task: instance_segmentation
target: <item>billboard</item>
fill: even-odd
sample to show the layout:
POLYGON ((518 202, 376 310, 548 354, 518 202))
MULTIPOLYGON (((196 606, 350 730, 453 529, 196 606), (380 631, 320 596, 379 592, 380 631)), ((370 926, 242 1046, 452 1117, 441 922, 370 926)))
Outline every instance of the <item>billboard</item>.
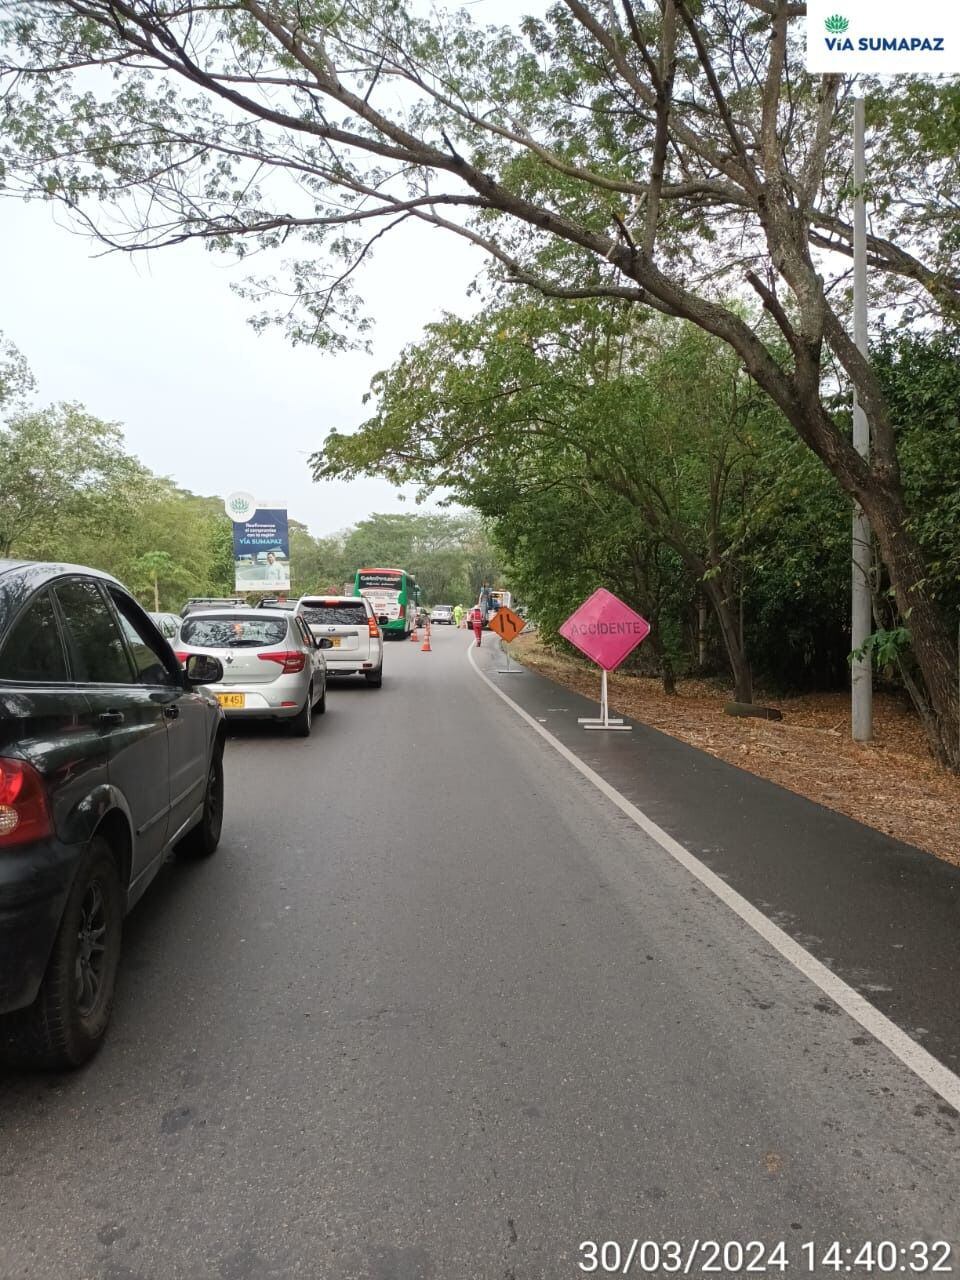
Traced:
POLYGON ((248 494, 233 494, 226 500, 225 507, 233 522, 233 548, 235 572, 235 588, 237 592, 287 593, 291 586, 289 537, 287 511, 285 507, 258 505, 248 494))

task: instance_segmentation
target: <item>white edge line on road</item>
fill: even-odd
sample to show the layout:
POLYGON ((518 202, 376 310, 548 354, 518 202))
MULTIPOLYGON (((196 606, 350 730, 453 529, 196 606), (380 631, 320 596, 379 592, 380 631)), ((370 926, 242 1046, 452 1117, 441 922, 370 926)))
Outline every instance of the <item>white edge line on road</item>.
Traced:
POLYGON ((467 651, 468 659, 476 674, 542 738, 613 804, 785 959, 885 1047, 913 1073, 955 1109, 960 1112, 960 1078, 914 1040, 895 1023, 823 964, 704 864, 584 762, 512 699, 476 665, 472 646, 467 651))

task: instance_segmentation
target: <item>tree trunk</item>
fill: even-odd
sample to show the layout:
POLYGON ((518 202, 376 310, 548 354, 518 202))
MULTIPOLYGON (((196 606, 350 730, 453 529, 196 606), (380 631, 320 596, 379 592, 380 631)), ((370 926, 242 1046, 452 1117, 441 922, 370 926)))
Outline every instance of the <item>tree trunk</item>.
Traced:
POLYGON ((702 596, 698 599, 697 612, 697 638, 698 668, 702 671, 706 669, 708 653, 707 640, 707 603, 702 596))
POLYGON ((743 703, 753 703, 752 675, 746 654, 741 632, 735 612, 721 585, 716 580, 707 580, 704 584, 704 591, 714 610, 720 629, 734 682, 734 700, 743 703))
POLYGON ((659 615, 651 610, 651 631, 649 637, 649 643, 658 663, 664 693, 670 696, 675 696, 676 692, 675 674, 671 660, 665 651, 660 637, 659 624, 659 615))
POLYGON ((158 577, 155 573, 153 582, 154 592, 154 612, 160 613, 158 577))
POLYGON ((660 664, 662 685, 664 693, 668 696, 675 696, 677 691, 675 674, 671 660, 664 654, 661 658, 660 664))

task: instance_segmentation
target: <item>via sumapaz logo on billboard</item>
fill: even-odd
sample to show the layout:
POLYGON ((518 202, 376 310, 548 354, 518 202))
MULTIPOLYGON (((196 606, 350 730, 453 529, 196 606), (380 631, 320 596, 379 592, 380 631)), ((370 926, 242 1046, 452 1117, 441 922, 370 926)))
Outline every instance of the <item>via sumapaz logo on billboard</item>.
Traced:
POLYGON ((257 510, 257 503, 253 495, 239 490, 227 496, 224 501, 224 508, 227 515, 234 523, 244 523, 251 519, 257 510))
POLYGON ((899 0, 837 0, 807 0, 807 70, 816 73, 851 73, 894 74, 911 73, 942 74, 960 71, 960 4, 941 0, 911 0, 908 5, 899 0))

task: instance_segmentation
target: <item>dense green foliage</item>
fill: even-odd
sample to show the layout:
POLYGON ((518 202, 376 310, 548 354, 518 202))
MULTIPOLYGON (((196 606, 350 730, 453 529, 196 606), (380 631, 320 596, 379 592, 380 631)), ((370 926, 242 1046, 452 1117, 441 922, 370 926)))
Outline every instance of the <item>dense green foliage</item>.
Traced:
POLYGON ((416 575, 424 604, 470 602, 477 600, 481 583, 499 581, 499 563, 485 523, 474 514, 457 515, 443 512, 375 513, 339 534, 323 538, 312 538, 303 530, 296 530, 292 538, 291 555, 293 580, 297 593, 342 590, 360 567, 400 567, 416 575))
POLYGON ((928 336, 903 332, 888 334, 873 356, 889 396, 899 442, 899 453, 912 516, 912 528, 926 553, 931 593, 946 607, 953 618, 960 616, 960 331, 941 331, 928 336))
MULTIPOLYGON (((102 421, 75 403, 36 409, 26 403, 34 383, 20 351, 0 338, 0 476, 0 555, 86 564, 115 574, 151 609, 176 610, 191 595, 233 594, 234 585, 232 530, 220 497, 202 497, 179 488, 172 480, 154 475, 127 451, 120 426, 102 421)), ((363 563, 393 564, 416 572, 428 602, 476 600, 481 582, 497 574, 496 558, 482 521, 474 515, 413 513, 374 515, 338 535, 315 537, 297 520, 290 521, 292 583, 295 592, 322 591, 340 592, 363 563)))
MULTIPOLYGON (((767 401, 757 395, 723 346, 686 326, 642 324, 617 304, 582 302, 490 305, 469 321, 447 316, 374 382, 378 411, 355 435, 332 434, 313 462, 318 478, 383 472, 397 481, 446 486, 488 518, 509 565, 511 582, 551 636, 576 602, 604 584, 643 611, 654 624, 651 648, 669 683, 674 671, 727 662, 743 693, 750 687, 737 668, 744 664, 778 687, 832 687, 846 680, 849 649, 849 506, 837 486, 767 401), (700 604, 710 609, 705 635, 700 604)), ((902 336, 884 344, 876 363, 897 413, 905 485, 917 514, 914 530, 930 557, 933 591, 955 618, 960 607, 960 366, 955 340, 902 336)), ((877 584, 878 632, 897 626, 882 577, 877 584)), ((890 664, 890 645, 875 646, 879 666, 890 664)))
POLYGON ((36 409, 27 403, 34 383, 22 355, 7 342, 0 368, 0 555, 89 564, 110 571, 130 586, 149 607, 174 608, 190 593, 219 592, 232 586, 232 545, 229 526, 219 499, 199 497, 178 488, 171 480, 153 475, 125 450, 122 432, 116 424, 104 422, 74 403, 36 409))
POLYGON ((86 564, 114 573, 150 608, 175 609, 191 594, 221 594, 233 588, 232 535, 220 499, 200 497, 177 487, 171 480, 155 476, 124 451, 120 428, 96 419, 75 405, 63 405, 44 410, 14 414, 0 428, 0 555, 86 564))
POLYGON ((780 683, 834 682, 844 676, 848 515, 836 485, 746 378, 728 349, 694 329, 665 322, 637 325, 635 314, 618 304, 586 301, 492 305, 468 321, 448 316, 375 382, 379 410, 356 435, 332 434, 314 463, 317 477, 383 472, 396 481, 445 486, 490 519, 510 565, 511 580, 550 635, 578 601, 601 583, 642 609, 655 625, 651 645, 668 679, 675 667, 701 664, 728 661, 738 692, 749 698, 751 666, 780 683), (707 604, 713 621, 703 635, 700 602, 707 604))

